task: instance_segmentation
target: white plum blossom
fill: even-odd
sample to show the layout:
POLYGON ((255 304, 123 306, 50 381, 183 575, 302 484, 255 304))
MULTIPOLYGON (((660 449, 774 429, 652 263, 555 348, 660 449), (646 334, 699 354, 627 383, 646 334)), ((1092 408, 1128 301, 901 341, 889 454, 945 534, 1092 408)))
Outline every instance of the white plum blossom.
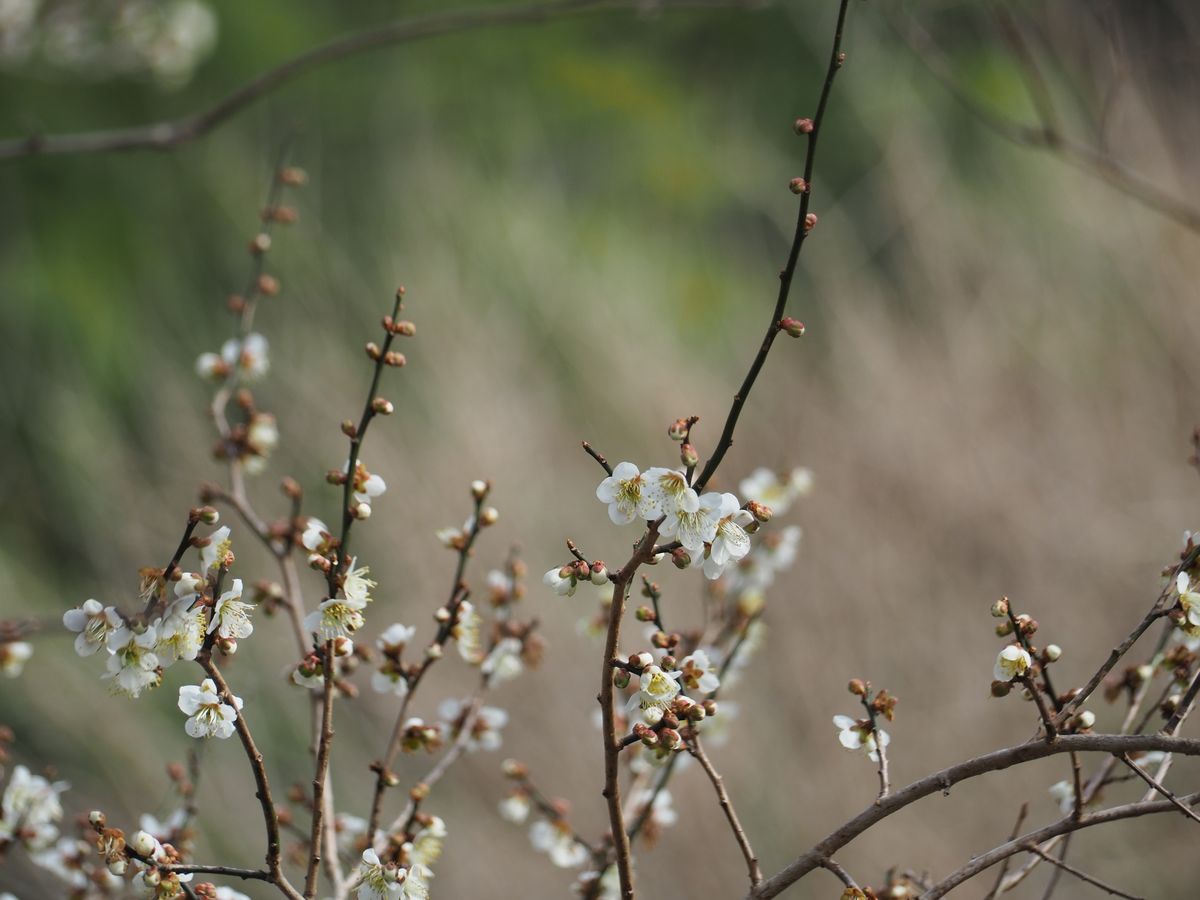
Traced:
POLYGON ((703 563, 703 570, 706 577, 711 580, 719 578, 728 566, 738 563, 750 552, 751 547, 750 538, 744 528, 753 521, 753 517, 748 511, 741 509, 737 496, 725 492, 721 497, 721 503, 716 531, 703 563))
POLYGON ((25 765, 16 765, 13 770, 0 805, 0 843, 20 840, 30 850, 42 850, 53 844, 59 836, 57 824, 61 819, 63 811, 59 795, 70 787, 66 782, 49 782, 46 778, 33 774, 25 765))
POLYGON ((370 568, 366 566, 356 568, 356 558, 352 558, 349 568, 344 577, 342 591, 345 597, 352 601, 365 603, 370 601, 369 591, 378 585, 367 577, 370 568))
MULTIPOLYGON (((385 493, 387 486, 383 479, 378 475, 369 472, 362 461, 358 460, 356 464, 352 488, 354 499, 359 503, 370 504, 373 499, 385 493)), ((343 464, 342 474, 349 474, 349 460, 343 464)))
POLYGON ((461 550, 464 546, 470 534, 474 531, 476 523, 475 517, 471 516, 466 520, 461 528, 447 527, 439 529, 435 532, 435 536, 442 545, 448 549, 461 550))
POLYGON ((459 605, 456 623, 452 631, 461 657, 467 662, 473 665, 480 665, 485 660, 485 652, 482 641, 483 619, 470 601, 462 600, 459 605))
POLYGON ((213 609, 207 630, 210 634, 215 631, 221 639, 238 640, 246 638, 252 634, 254 628, 249 616, 253 606, 241 600, 243 585, 241 579, 234 579, 230 590, 221 594, 213 609))
POLYGON ((765 591, 774 581, 776 574, 790 568, 795 560, 802 535, 800 526, 792 525, 764 535, 735 569, 730 572, 728 582, 730 591, 737 592, 748 590, 765 591))
POLYGON ((247 895, 227 886, 217 886, 215 893, 215 900, 251 900, 251 898, 247 895))
POLYGON ((230 531, 229 526, 222 526, 207 537, 208 543, 200 549, 201 567, 201 577, 207 577, 213 569, 219 565, 231 548, 230 531))
POLYGON ((111 654, 107 662, 107 671, 103 678, 113 681, 113 691, 136 699, 146 688, 156 686, 161 680, 161 674, 158 670, 159 661, 153 650, 157 643, 157 632, 153 624, 141 632, 135 632, 125 624, 108 635, 107 646, 111 654))
POLYGON ((32 657, 34 650, 32 644, 22 641, 8 641, 0 644, 0 673, 9 678, 16 678, 20 676, 26 663, 32 657))
POLYGON ((678 822, 678 814, 673 807, 673 799, 669 791, 665 789, 656 791, 652 788, 644 788, 633 793, 630 798, 630 805, 633 810, 639 811, 645 808, 646 804, 650 803, 650 820, 659 827, 670 827, 678 822))
MULTIPOLYGON (((32 852, 29 857, 33 863, 53 874, 74 889, 70 896, 88 896, 83 892, 89 885, 89 873, 83 869, 94 853, 88 843, 79 840, 64 837, 45 849, 32 852)), ((105 888, 116 886, 111 879, 103 879, 105 888)), ((6 897, 12 898, 12 894, 0 894, 0 900, 6 897)))
POLYGON ((148 814, 142 814, 139 818, 139 828, 149 833, 161 842, 169 842, 175 834, 187 823, 188 815, 185 809, 179 808, 164 821, 158 820, 155 816, 148 814))
POLYGON ((244 339, 232 338, 226 341, 222 346, 219 360, 215 354, 205 353, 197 361, 197 372, 203 376, 214 378, 224 377, 236 369, 240 372, 241 378, 248 382, 256 380, 266 374, 269 368, 268 341, 262 334, 250 333, 244 339))
MULTIPOLYGON (((666 511, 660 534, 668 538, 674 538, 694 556, 703 553, 705 544, 712 542, 716 536, 718 523, 722 517, 722 510, 724 506, 724 495, 710 491, 697 499, 694 509, 688 509, 683 505, 666 511)), ((735 509, 738 504, 734 497, 735 509)))
POLYGON ((376 851, 371 847, 363 851, 358 873, 359 882, 356 892, 357 900, 397 900, 403 896, 403 886, 407 873, 405 869, 394 866, 386 866, 381 863, 376 851))
POLYGON ((546 572, 542 581, 559 596, 573 596, 577 588, 578 581, 573 567, 569 566, 552 569, 546 572))
POLYGON ((157 640, 155 652, 164 663, 169 664, 179 659, 194 660, 202 648, 206 631, 206 609, 202 606, 193 607, 195 595, 189 594, 175 600, 168 606, 161 619, 157 620, 157 640))
POLYGON ((328 527, 321 519, 309 516, 301 536, 301 545, 312 554, 320 556, 326 556, 333 551, 331 545, 333 537, 328 527))
POLYGON ((412 641, 416 631, 415 626, 408 626, 395 622, 381 633, 376 642, 377 647, 382 651, 399 651, 412 641))
POLYGON ((69 610, 63 616, 63 624, 69 631, 76 632, 75 650, 79 656, 86 657, 95 654, 106 642, 109 633, 121 627, 124 623, 115 607, 103 607, 97 600, 89 599, 81 607, 69 610))
MULTIPOLYGON (((833 724, 840 730, 839 740, 843 747, 850 750, 863 750, 872 761, 879 762, 879 756, 875 736, 868 720, 856 720, 847 716, 839 715, 833 717, 833 724)), ((890 737, 886 731, 878 728, 879 745, 885 748, 890 744, 890 737)))
POLYGON ((609 517, 614 524, 621 525, 628 524, 638 518, 657 518, 657 516, 645 516, 644 511, 647 507, 643 496, 646 492, 647 482, 636 465, 630 462, 622 462, 614 468, 612 474, 601 481, 596 491, 597 499, 608 505, 609 517))
POLYGON ((1180 571, 1176 577, 1176 590, 1179 596, 1179 603, 1185 615, 1180 624, 1180 628, 1191 637, 1200 637, 1200 593, 1192 589, 1189 577, 1186 572, 1180 571))
POLYGON ((185 721, 185 730, 190 737, 197 738, 216 737, 225 740, 234 734, 236 718, 243 705, 241 698, 232 697, 232 706, 222 700, 212 679, 204 679, 200 686, 189 685, 181 686, 179 690, 178 708, 190 717, 185 721))
POLYGON ((360 846, 359 841, 366 835, 369 825, 368 821, 360 817, 345 813, 337 813, 334 818, 334 827, 336 835, 337 845, 342 852, 349 852, 360 846))
POLYGON ((523 824, 527 820, 531 810, 530 798, 524 790, 517 790, 499 803, 499 814, 504 820, 516 824, 523 824))
POLYGON ((643 473, 644 482, 640 507, 640 513, 644 518, 653 519, 679 512, 694 513, 699 509, 699 499, 696 493, 688 483, 685 472, 655 466, 643 473))
MULTIPOLYGON (((466 750, 473 752, 478 750, 491 751, 498 750, 502 744, 502 736, 499 730, 508 724, 508 713, 504 710, 496 707, 482 706, 475 717, 465 743, 466 750)), ((464 715, 470 707, 470 702, 449 698, 439 705, 439 716, 445 724, 446 730, 452 737, 457 737, 464 715)))
POLYGON ((998 655, 994 668, 994 677, 996 681, 1008 682, 1027 673, 1032 664, 1032 660, 1029 653, 1018 644, 1013 643, 1003 648, 998 655))
POLYGON ((524 663, 522 659, 523 644, 519 639, 512 637, 506 637, 499 640, 486 657, 481 666, 481 673, 489 677, 491 683, 495 685, 512 679, 518 676, 524 670, 524 663))
POLYGON ((1073 812, 1075 803, 1075 791, 1072 783, 1066 780, 1062 780, 1052 785, 1048 790, 1051 797, 1057 804, 1061 812, 1065 815, 1073 812))
POLYGON ((428 823, 415 834, 408 850, 408 857, 410 865, 410 878, 414 874, 423 879, 433 877, 431 867, 437 862, 441 855, 448 830, 443 819, 434 815, 428 823))
POLYGON ((563 868, 577 868, 588 861, 588 850, 576 840, 569 826, 564 820, 551 821, 541 818, 530 827, 530 840, 536 850, 547 853, 554 865, 563 868))
POLYGON ((775 514, 784 514, 796 499, 812 492, 813 476, 811 470, 801 467, 794 468, 784 479, 768 468, 761 467, 756 469, 738 485, 740 493, 748 499, 769 506, 775 514))
POLYGON ((643 710, 656 709, 660 711, 668 705, 680 691, 679 680, 682 674, 678 671, 667 672, 657 665, 650 665, 645 667, 640 677, 638 693, 631 697, 628 705, 629 709, 639 708, 643 710))
POLYGON ((687 690, 703 694, 710 694, 720 688, 720 679, 716 670, 716 666, 710 661, 706 652, 702 649, 697 649, 694 653, 684 659, 680 666, 680 672, 682 684, 687 690))
POLYGON ((366 607, 366 603, 345 598, 332 598, 322 601, 318 608, 305 618, 305 629, 315 633, 324 641, 330 641, 339 638, 349 638, 362 627, 365 621, 361 611, 366 607))

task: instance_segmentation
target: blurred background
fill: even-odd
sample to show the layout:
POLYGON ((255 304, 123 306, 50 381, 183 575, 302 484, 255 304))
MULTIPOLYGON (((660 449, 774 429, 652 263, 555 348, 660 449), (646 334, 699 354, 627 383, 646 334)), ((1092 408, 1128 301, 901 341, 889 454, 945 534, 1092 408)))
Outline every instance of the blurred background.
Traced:
MULTIPOLYGON (((338 500, 322 475, 346 456, 338 422, 359 410, 370 373, 361 351, 401 281, 419 331, 385 389, 398 414, 374 427, 364 459, 390 486, 355 543, 380 584, 365 636, 401 620, 427 638, 454 569, 433 531, 466 518, 471 479, 491 478, 501 523, 483 535, 469 578, 476 583, 518 543, 533 575, 524 605, 550 641, 542 671, 501 687, 492 701, 512 713, 501 752, 470 755, 426 805, 450 827, 435 896, 562 897, 572 880, 497 815, 503 756, 525 759, 543 790, 572 800, 572 820, 589 835, 605 828, 599 736, 592 723, 600 645, 576 632, 594 597, 558 598, 538 583, 572 536, 591 556, 620 560, 636 533, 614 528, 593 496, 600 469, 578 449, 586 438, 613 460, 670 466, 677 452, 664 430, 677 416, 700 415, 695 442, 706 455, 766 323, 796 212, 787 184, 803 165, 792 119, 814 113, 837 3, 796 0, 757 9, 613 12, 531 27, 471 32, 361 55, 297 79, 202 139, 173 151, 34 158, 0 163, 0 504, 0 611, 50 621, 90 597, 133 608, 139 568, 168 560, 200 482, 223 477, 193 360, 231 334, 224 298, 241 287, 275 152, 287 137, 311 184, 293 197, 301 221, 278 231, 268 264, 283 290, 260 306, 256 327, 271 340, 272 370, 255 395, 278 416, 283 444, 249 490, 267 515, 284 513, 277 479, 289 473, 308 489, 307 510, 332 522, 338 500)), ((987 608, 1005 594, 1065 650, 1057 680, 1080 684, 1150 605, 1195 513, 1200 484, 1187 456, 1200 411, 1200 235, 1050 152, 1005 141, 930 72, 936 62, 981 109, 1036 124, 1020 61, 987 8, 974 2, 855 2, 813 184, 819 226, 805 247, 790 311, 809 325, 803 341, 780 340, 749 403, 719 483, 730 490, 756 466, 812 468, 816 489, 786 516, 805 528, 798 564, 771 591, 766 645, 731 698, 742 704, 736 739, 711 753, 770 873, 875 799, 873 764, 839 748, 830 717, 856 711, 845 681, 861 676, 900 695, 890 757, 894 784, 1032 734, 1032 707, 987 696, 997 642, 987 608), (913 52, 917 28, 939 49, 913 52)), ((200 109, 264 69, 340 34, 440 4, 311 0, 155 4, 0 1, 0 131, 5 137, 140 124, 200 109)), ((1199 205, 1200 14, 1188 1, 1006 3, 1040 66, 1066 133, 1120 160, 1169 196, 1199 205)), ((175 704, 184 669, 137 702, 108 695, 98 659, 78 660, 64 631, 49 628, 19 679, 0 682, 0 720, 14 729, 13 760, 59 770, 69 814, 99 807, 122 827, 176 806, 164 768, 190 746, 175 704)), ((1024 799, 1035 825, 1058 815, 1046 787, 1070 774, 1059 759, 976 780, 907 810, 837 855, 861 883, 879 885, 892 865, 943 875, 1006 838, 1024 799)), ((693 766, 672 785, 682 821, 637 861, 644 896, 743 896, 743 865, 703 775, 693 766)), ((283 619, 262 620, 227 671, 265 750, 276 789, 309 780, 304 693, 284 681, 294 651, 283 619)), ((1190 897, 1196 873, 1182 819, 1160 815, 1077 837, 1071 861, 1145 897, 1190 897)), ((232 740, 206 747, 197 859, 257 865, 261 824, 241 748, 232 740)), ((396 703, 369 691, 340 707, 334 755, 338 810, 363 816, 396 703)), ((440 699, 468 691, 473 675, 455 659, 435 670, 412 710, 431 718, 440 699)), ((698 617, 700 577, 659 568, 670 620, 698 617)), ((0 870, 0 885, 25 899, 62 893, 15 852, 0 870)), ((230 515, 241 578, 274 577, 269 562, 230 515)), ((841 886, 816 871, 787 896, 835 897, 841 886)), ((1095 701, 1102 727, 1117 727, 1122 710, 1095 701)), ((1016 895, 1039 897, 1047 874, 1039 871, 1016 895)), ((1178 764, 1169 783, 1186 790, 1193 768, 1178 764)), ((415 778, 430 761, 404 757, 401 772, 415 778)), ((1141 794, 1124 784, 1105 799, 1122 803, 1141 794)), ((1064 882, 1059 897, 1084 896, 1091 888, 1064 882)), ((982 897, 991 874, 959 890, 982 897)))

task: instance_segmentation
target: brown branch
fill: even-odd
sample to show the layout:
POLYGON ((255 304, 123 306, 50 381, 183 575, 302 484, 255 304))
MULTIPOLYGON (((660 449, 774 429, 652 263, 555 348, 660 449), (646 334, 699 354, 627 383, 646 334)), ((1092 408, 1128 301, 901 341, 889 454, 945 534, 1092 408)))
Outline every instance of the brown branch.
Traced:
POLYGON ((1164 734, 1175 734, 1189 714, 1200 690, 1200 669, 1198 669, 1191 682, 1187 691, 1162 730, 1164 734))
MULTIPOLYGON (((637 0, 553 0, 488 8, 473 8, 401 18, 347 35, 311 49, 259 74, 203 111, 145 125, 101 131, 31 136, 0 141, 0 161, 35 156, 142 150, 170 150, 200 138, 273 91, 311 71, 361 53, 396 45, 475 29, 542 23, 575 16, 619 9, 639 10, 643 4, 637 0)), ((720 9, 746 5, 733 0, 667 0, 655 10, 720 9)))
POLYGON ((581 446, 606 472, 610 477, 613 473, 613 469, 603 454, 596 451, 588 441, 582 441, 581 446))
POLYGON ((219 865, 168 864, 168 865, 157 864, 156 867, 164 871, 179 874, 203 874, 218 875, 246 880, 257 880, 269 882, 273 882, 273 877, 270 872, 262 870, 255 870, 219 865))
POLYGON ((774 341, 779 333, 802 247, 811 229, 808 219, 816 149, 834 79, 846 59, 841 46, 849 0, 841 0, 830 57, 816 111, 807 134, 807 148, 803 177, 804 185, 799 206, 797 221, 787 261, 779 276, 780 284, 775 306, 761 345, 742 383, 734 397, 719 439, 712 455, 707 461, 694 485, 696 492, 702 492, 716 471, 733 441, 734 432, 743 407, 765 363, 774 341))
POLYGON ((821 862, 821 867, 829 871, 836 876, 846 888, 853 890, 860 890, 859 886, 845 868, 832 859, 826 859, 821 862))
MULTIPOLYGON (((260 802, 267 834, 266 866, 270 881, 290 900, 304 900, 286 878, 281 868, 281 845, 279 824, 262 755, 258 749, 246 721, 244 711, 238 709, 234 724, 250 764, 256 784, 256 796, 260 802)), ((232 693, 211 656, 211 650, 207 649, 196 659, 216 685, 223 701, 236 708, 232 693)))
MULTIPOLYGON (((993 900, 1000 892, 1008 866, 1008 860, 1005 860, 999 872, 991 890, 985 895, 984 900, 993 900)), ((1020 833, 1020 829, 1028 813, 1028 803, 1024 802, 1021 806, 1018 812, 1016 820, 1010 834, 1009 840, 1015 839, 1020 833)))
POLYGON ((313 796, 310 848, 305 884, 304 897, 309 900, 315 896, 317 888, 318 868, 322 857, 323 845, 322 839, 326 813, 325 790, 334 731, 332 723, 335 671, 334 642, 330 640, 325 642, 323 653, 324 682, 321 709, 321 726, 315 772, 312 784, 313 796))
POLYGON ((1148 773, 1140 766, 1125 754, 1118 754, 1119 760, 1132 770, 1135 774, 1149 785, 1152 790, 1160 794, 1177 807, 1182 814, 1196 822, 1200 823, 1200 816, 1181 802, 1177 796, 1148 773))
MULTIPOLYGON (((688 751, 699 763, 711 782, 717 795, 718 801, 725 815, 746 863, 749 879, 752 887, 760 883, 763 877, 759 863, 743 827, 730 800, 721 776, 715 769, 702 747, 699 734, 693 734, 686 744, 688 751)), ((851 887, 855 886, 851 880, 844 883, 851 887)))
MULTIPOLYGON (((978 776, 1061 753, 1078 752, 1124 753, 1149 750, 1160 750, 1200 756, 1200 740, 1157 735, 1061 734, 1053 744, 1038 740, 985 754, 928 775, 891 794, 879 804, 873 804, 834 831, 777 873, 764 881, 749 896, 756 898, 774 897, 871 827, 917 801, 936 792, 949 790, 953 785, 978 776)), ((1081 820, 1068 819, 1067 824, 1076 826, 1095 817, 1084 816, 1081 820)), ((1074 828, 1049 833, 1041 841, 1074 828)))
POLYGON ((1041 850, 1035 843, 1027 848, 1029 852, 1052 864, 1060 870, 1068 873, 1085 882, 1101 889, 1112 895, 1129 900, 1144 900, 1142 898, 1126 893, 1068 864, 1061 859, 1057 859, 1041 850))

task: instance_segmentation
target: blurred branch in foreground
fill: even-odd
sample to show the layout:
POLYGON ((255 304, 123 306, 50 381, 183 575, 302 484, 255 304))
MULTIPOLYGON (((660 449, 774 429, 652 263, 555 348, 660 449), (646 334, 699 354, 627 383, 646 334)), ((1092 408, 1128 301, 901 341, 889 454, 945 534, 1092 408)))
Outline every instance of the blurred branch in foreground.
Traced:
POLYGON ((169 150, 202 137, 276 89, 310 71, 361 53, 424 39, 483 28, 545 23, 584 14, 621 10, 652 14, 678 10, 752 8, 761 5, 753 0, 663 0, 654 3, 643 0, 550 0, 485 9, 475 8, 401 18, 335 39, 268 69, 206 109, 186 116, 126 128, 52 135, 34 135, 0 141, 0 161, 43 155, 60 155, 137 150, 169 150))

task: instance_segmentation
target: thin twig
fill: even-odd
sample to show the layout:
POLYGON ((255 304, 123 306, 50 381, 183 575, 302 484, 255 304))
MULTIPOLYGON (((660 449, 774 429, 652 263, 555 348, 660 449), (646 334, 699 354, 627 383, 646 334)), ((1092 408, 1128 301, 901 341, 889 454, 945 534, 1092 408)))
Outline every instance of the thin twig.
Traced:
POLYGON ((323 659, 324 681, 321 708, 321 724, 314 778, 312 783, 313 797, 310 850, 305 883, 304 897, 308 900, 316 896, 318 869, 323 853, 323 831, 327 806, 325 799, 325 791, 334 732, 332 723, 333 709, 335 664, 334 655, 334 642, 328 639, 323 646, 323 659))
POLYGON ((837 877, 845 887, 854 890, 858 890, 859 886, 845 868, 831 858, 821 861, 821 867, 829 871, 837 877))
POLYGON ((1119 759, 1154 790, 1172 803, 1188 818, 1200 823, 1200 816, 1181 802, 1175 794, 1151 776, 1125 753, 1119 755, 1119 759))
POLYGON ((1042 851, 1035 843, 1026 849, 1031 853, 1052 864, 1060 870, 1068 873, 1085 882, 1101 889, 1112 895, 1129 900, 1142 900, 1144 899, 1124 892, 1042 851))
MULTIPOLYGON (((265 71, 199 113, 139 126, 101 131, 32 136, 0 141, 0 160, 42 155, 55 155, 140 150, 169 150, 200 138, 281 86, 315 69, 361 53, 429 38, 482 28, 542 23, 579 15, 622 9, 637 10, 643 5, 641 0, 555 0, 487 8, 478 7, 401 18, 347 35, 311 49, 265 71)), ((737 8, 746 4, 731 0, 669 0, 655 6, 656 11, 737 8)))
MULTIPOLYGON (((722 777, 715 769, 702 747, 699 734, 693 734, 686 744, 688 750, 699 763, 709 778, 717 795, 718 801, 725 815, 746 863, 748 875, 752 887, 762 882, 762 874, 757 857, 752 848, 748 838, 725 789, 722 777)), ((848 886, 854 886, 852 881, 845 881, 848 886)), ((826 859, 826 868, 832 861, 826 859)))
MULTIPOLYGON (((999 894, 1003 880, 1008 868, 1008 860, 1005 860, 999 871, 997 878, 992 888, 984 898, 984 900, 993 900, 999 894)), ((1028 812, 1028 802, 1024 802, 1019 809, 1016 820, 1010 834, 1009 840, 1013 840, 1020 834, 1020 830, 1028 812)))
POLYGON ((610 477, 613 473, 613 469, 605 457, 605 456, 596 451, 588 441, 582 441, 581 446, 606 472, 610 477))

